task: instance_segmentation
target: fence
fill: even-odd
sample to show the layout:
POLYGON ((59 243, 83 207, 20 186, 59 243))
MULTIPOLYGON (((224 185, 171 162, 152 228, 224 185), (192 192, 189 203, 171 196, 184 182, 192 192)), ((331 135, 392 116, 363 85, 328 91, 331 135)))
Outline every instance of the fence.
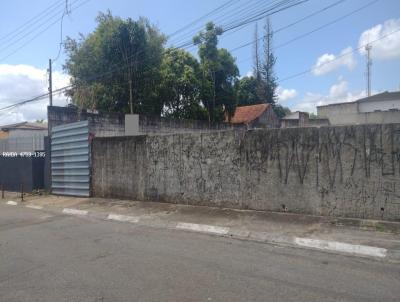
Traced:
POLYGON ((0 184, 5 190, 12 191, 20 191, 22 184, 24 192, 30 192, 37 189, 44 189, 44 157, 4 157, 0 156, 0 184))
POLYGON ((12 138, 0 139, 0 153, 7 152, 32 152, 38 150, 44 150, 44 135, 34 135, 36 136, 26 137, 18 137, 12 138))

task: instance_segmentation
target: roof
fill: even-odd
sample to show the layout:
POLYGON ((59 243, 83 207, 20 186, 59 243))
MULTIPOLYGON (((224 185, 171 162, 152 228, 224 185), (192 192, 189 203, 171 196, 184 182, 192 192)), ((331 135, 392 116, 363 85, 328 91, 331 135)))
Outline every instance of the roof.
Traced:
POLYGON ((27 122, 23 122, 21 123, 12 124, 8 125, 0 126, 0 129, 3 131, 16 130, 14 129, 23 130, 47 130, 47 123, 35 123, 27 122))
MULTIPOLYGON (((247 124, 253 121, 259 117, 272 105, 268 104, 264 104, 266 103, 262 104, 236 107, 235 112, 233 116, 230 121, 230 123, 235 124, 247 124)), ((228 122, 227 118, 225 122, 228 122)))
POLYGON ((358 102, 380 101, 396 100, 400 101, 400 91, 394 92, 389 92, 388 91, 368 97, 360 99, 354 102, 360 103, 358 102))
POLYGON ((400 91, 392 92, 385 91, 385 92, 373 95, 368 97, 362 98, 352 102, 346 102, 336 103, 318 106, 317 107, 333 106, 337 105, 348 104, 354 104, 364 102, 372 102, 387 101, 396 100, 400 102, 400 91))

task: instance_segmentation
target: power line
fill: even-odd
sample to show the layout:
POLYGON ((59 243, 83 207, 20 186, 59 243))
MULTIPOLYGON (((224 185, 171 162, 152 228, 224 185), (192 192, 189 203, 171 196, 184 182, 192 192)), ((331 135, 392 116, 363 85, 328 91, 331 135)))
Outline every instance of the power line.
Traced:
MULTIPOLYGON (((59 19, 59 15, 64 12, 64 9, 57 11, 48 17, 49 13, 45 16, 42 18, 36 21, 27 28, 28 32, 21 31, 23 32, 20 32, 25 34, 20 37, 16 36, 14 36, 10 39, 0 48, 0 52, 3 52, 11 47, 38 30, 43 27, 47 25, 50 21, 55 19, 56 17, 57 19, 56 23, 59 19), (39 23, 37 26, 35 25, 39 23)), ((80 0, 75 0, 74 3, 78 2, 80 0)))
POLYGON ((213 10, 198 18, 186 25, 172 33, 168 35, 168 39, 169 38, 178 34, 181 32, 183 32, 192 26, 196 24, 205 18, 221 10, 225 9, 230 6, 234 3, 241 0, 233 0, 235 1, 229 0, 213 10))
MULTIPOLYGON (((309 0, 305 0, 299 2, 299 1, 292 3, 289 5, 284 6, 278 10, 272 11, 269 9, 261 13, 257 14, 256 18, 260 18, 261 15, 267 13, 265 12, 269 12, 269 14, 274 14, 283 10, 286 9, 296 6, 309 0)), ((50 95, 47 93, 40 96, 36 97, 32 99, 25 100, 9 106, 0 109, 0 111, 4 110, 32 102, 42 99, 50 95)), ((122 68, 126 68, 125 63, 123 66, 119 66, 119 67, 113 70, 111 70, 99 75, 97 75, 91 79, 89 78, 84 80, 88 81, 100 78, 112 73, 116 70, 118 70, 122 68)), ((59 92, 67 89, 72 87, 74 85, 69 85, 56 90, 54 90, 53 93, 59 92)), ((223 31, 226 32, 235 28, 235 26, 233 26, 230 28, 223 31)), ((182 48, 186 47, 189 45, 184 45, 179 48, 182 48)), ((242 22, 237 26, 240 26, 244 23, 242 22)), ((245 22, 249 22, 248 18, 245 22)), ((286 4, 290 2, 294 1, 292 1, 286 2, 286 4)), ((135 54, 136 56, 139 54, 135 54)))
MULTIPOLYGON (((212 22, 223 28, 227 33, 229 27, 235 27, 237 22, 249 21, 249 18, 253 18, 261 13, 265 15, 268 12, 278 8, 285 5, 292 4, 302 0, 275 0, 271 2, 265 2, 265 0, 259 0, 254 4, 250 1, 247 2, 245 6, 236 7, 222 16, 215 18, 212 22), (232 19, 230 18, 235 17, 230 21, 224 24, 225 20, 227 20, 232 19)), ((188 38, 191 39, 197 32, 201 30, 205 26, 201 26, 196 28, 187 35, 183 36, 172 44, 177 44, 182 43, 182 41, 188 38)), ((245 24, 240 27, 247 25, 245 24)), ((255 21, 251 21, 250 23, 255 21)))
POLYGON ((69 15, 70 11, 68 8, 68 0, 65 0, 65 9, 62 15, 60 23, 60 40, 58 53, 55 59, 52 60, 53 63, 58 60, 59 56, 60 56, 63 43, 63 25, 64 17, 67 15, 69 15))
MULTIPOLYGON (((273 35, 280 32, 300 23, 301 22, 313 17, 334 7, 346 1, 347 0, 339 0, 334 3, 327 6, 304 17, 297 20, 276 30, 273 31, 273 35)), ((251 45, 254 44, 254 40, 234 48, 229 51, 233 52, 243 48, 251 45)), ((257 41, 261 41, 264 37, 261 37, 257 39, 257 41)))
POLYGON ((366 47, 368 44, 372 44, 377 42, 387 37, 400 31, 400 28, 396 30, 384 35, 379 38, 372 41, 366 44, 360 46, 350 51, 344 53, 327 62, 323 63, 318 66, 313 67, 284 78, 278 81, 280 83, 302 75, 307 74, 322 67, 340 59, 341 58, 351 54, 361 49, 366 47))
MULTIPOLYGON (((302 75, 307 74, 321 67, 331 63, 341 58, 357 51, 365 47, 369 44, 373 44, 388 37, 389 36, 398 32, 400 32, 400 28, 396 30, 382 36, 379 38, 369 42, 366 44, 360 46, 351 51, 342 54, 338 56, 334 59, 328 62, 322 64, 317 67, 314 67, 292 75, 284 78, 278 81, 278 83, 280 83, 296 77, 298 77, 302 75)), ((32 99, 22 101, 22 102, 4 107, 5 108, 0 108, 0 111, 21 105, 48 97, 48 93, 41 95, 32 99)), ((70 85, 63 87, 53 91, 53 93, 60 92, 67 89, 72 87, 74 85, 70 85)))
MULTIPOLYGON (((2 61, 13 55, 21 49, 23 48, 38 37, 39 36, 45 32, 55 24, 59 22, 62 19, 60 18, 57 19, 35 35, 30 39, 24 43, 7 55, 1 58, 0 57, 0 61, 2 61)), ((80 4, 76 6, 71 8, 71 11, 75 10, 81 7, 90 1, 92 0, 87 0, 80 3, 80 4)), ((30 30, 29 34, 33 32, 35 30, 31 31, 30 30)), ((78 2, 80 0, 76 0, 74 3, 78 2)), ((42 23, 39 28, 44 24, 46 23, 42 23)), ((8 46, 4 48, 1 51, 7 48, 8 48, 8 46)), ((52 19, 51 17, 49 20, 52 19)), ((26 37, 27 35, 23 36, 26 37)), ((20 38, 18 41, 21 40, 20 38)))
MULTIPOLYGON (((350 16, 355 14, 368 7, 378 2, 380 0, 374 0, 370 2, 344 15, 320 26, 312 30, 297 36, 283 43, 282 43, 275 47, 272 48, 275 50, 284 47, 292 43, 308 36, 327 27, 336 23, 350 16)), ((240 46, 230 51, 235 51, 246 46, 250 45, 252 43, 247 43, 245 44, 240 46)), ((240 61, 240 62, 244 62, 249 60, 253 57, 248 58, 240 61)), ((282 28, 278 29, 282 31, 282 28)))
POLYGON ((22 32, 28 27, 31 27, 31 23, 36 20, 40 18, 41 20, 42 16, 48 14, 48 11, 54 11, 57 6, 60 6, 61 3, 65 1, 63 0, 54 3, 41 12, 24 23, 20 26, 10 32, 2 37, 0 37, 0 41, 2 41, 6 39, 11 36, 15 37, 16 36, 17 36, 22 32))

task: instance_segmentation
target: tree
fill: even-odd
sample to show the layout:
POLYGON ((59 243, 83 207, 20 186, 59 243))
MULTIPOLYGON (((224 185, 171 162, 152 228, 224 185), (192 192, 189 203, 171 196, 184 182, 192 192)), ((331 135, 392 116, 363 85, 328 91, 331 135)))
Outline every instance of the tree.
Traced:
POLYGON ((256 78, 252 76, 248 77, 247 76, 242 78, 238 81, 237 82, 235 86, 238 104, 238 106, 251 105, 257 104, 261 103, 258 97, 257 92, 257 88, 258 82, 256 78))
POLYGON ((273 108, 275 113, 276 114, 278 118, 282 118, 290 114, 291 114, 291 110, 287 107, 284 107, 278 104, 275 104, 273 108))
POLYGON ((309 114, 309 119, 318 119, 318 115, 312 112, 310 113, 309 114))
POLYGON ((277 85, 277 79, 275 75, 274 67, 276 62, 276 58, 273 53, 272 49, 273 33, 269 18, 267 18, 266 23, 264 29, 265 29, 264 40, 264 59, 261 70, 262 79, 263 85, 262 89, 263 93, 263 97, 265 97, 265 101, 274 105, 277 97, 276 93, 277 85))
MULTIPOLYGON (((245 77, 241 79, 236 87, 238 100, 238 105, 248 105, 264 103, 271 103, 275 109, 277 82, 274 70, 276 59, 272 51, 273 31, 268 18, 265 27, 264 26, 265 32, 263 39, 263 56, 262 60, 259 50, 259 45, 258 28, 256 23, 254 36, 253 71, 253 77, 245 77)), ((279 115, 283 114, 282 108, 277 108, 276 113, 279 115)))
POLYGON ((206 23, 206 29, 193 38, 194 43, 199 46, 198 52, 200 59, 200 66, 202 74, 201 97, 202 102, 207 109, 209 122, 219 121, 223 120, 225 112, 229 117, 233 114, 236 104, 234 85, 237 79, 239 72, 234 59, 226 49, 218 49, 218 36, 223 33, 222 28, 215 26, 212 22, 206 23))
POLYGON ((125 20, 112 16, 110 12, 100 13, 96 20, 98 24, 94 32, 85 37, 82 34, 79 41, 70 38, 66 38, 65 47, 68 57, 64 69, 71 75, 73 87, 68 93, 72 98, 73 103, 81 107, 94 107, 101 110, 121 112, 160 114, 163 107, 163 102, 154 88, 160 84, 160 69, 165 40, 165 36, 145 18, 140 18, 136 21, 129 18, 125 20))
POLYGON ((200 71, 200 66, 197 60, 189 53, 183 50, 171 48, 165 52, 161 66, 161 82, 160 93, 165 100, 164 105, 165 105, 164 114, 166 116, 171 116, 175 118, 194 119, 205 119, 207 115, 205 109, 200 104, 200 92, 201 88, 200 71))

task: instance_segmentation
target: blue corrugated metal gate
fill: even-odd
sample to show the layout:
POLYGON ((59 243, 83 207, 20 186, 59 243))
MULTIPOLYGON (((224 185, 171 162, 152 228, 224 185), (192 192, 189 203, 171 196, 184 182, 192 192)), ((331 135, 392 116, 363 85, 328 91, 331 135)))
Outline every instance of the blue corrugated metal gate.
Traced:
POLYGON ((88 121, 83 121, 54 127, 53 126, 51 140, 51 173, 52 193, 59 195, 84 196, 90 196, 90 161, 89 138, 89 130, 88 121))

